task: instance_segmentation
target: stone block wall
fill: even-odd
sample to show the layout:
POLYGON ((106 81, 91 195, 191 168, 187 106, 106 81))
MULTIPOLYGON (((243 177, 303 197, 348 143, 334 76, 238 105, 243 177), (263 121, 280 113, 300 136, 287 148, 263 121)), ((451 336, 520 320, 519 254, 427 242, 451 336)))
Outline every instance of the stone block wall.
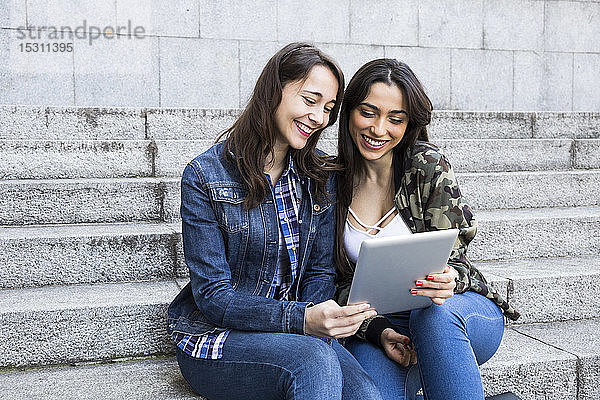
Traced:
POLYGON ((170 0, 0 0, 0 104, 65 106, 184 107, 232 108, 243 107, 266 60, 279 48, 291 41, 312 41, 338 60, 349 78, 365 62, 376 57, 395 57, 411 65, 424 84, 437 109, 517 111, 599 111, 600 104, 600 1, 532 0, 409 0, 401 1, 367 0, 244 1, 170 0), (70 36, 66 29, 83 27, 87 37, 70 36), (144 34, 138 39, 126 34, 136 27, 143 27, 144 34), (96 28, 110 33, 89 41, 96 28), (53 51, 58 44, 70 44, 71 51, 53 51), (62 38, 49 38, 53 27, 64 34, 62 38), (31 43, 29 53, 24 47, 31 43))

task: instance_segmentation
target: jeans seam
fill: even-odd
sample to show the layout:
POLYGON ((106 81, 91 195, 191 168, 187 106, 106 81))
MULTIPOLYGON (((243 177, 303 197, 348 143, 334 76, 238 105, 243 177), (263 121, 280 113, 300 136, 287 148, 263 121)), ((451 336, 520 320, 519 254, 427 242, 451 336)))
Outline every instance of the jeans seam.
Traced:
POLYGON ((500 320, 504 318, 502 317, 490 317, 483 315, 475 313, 471 314, 468 315, 468 316, 464 318, 465 322, 466 322, 472 317, 478 317, 491 321, 500 320))
POLYGON ((282 366, 273 363, 265 362, 243 361, 242 360, 238 361, 229 360, 215 359, 211 359, 197 358, 193 357, 182 351, 181 352, 185 357, 195 361, 198 360, 208 361, 217 363, 232 364, 248 364, 265 365, 274 367, 279 368, 285 371, 291 375, 294 375, 294 373, 288 369, 282 366))

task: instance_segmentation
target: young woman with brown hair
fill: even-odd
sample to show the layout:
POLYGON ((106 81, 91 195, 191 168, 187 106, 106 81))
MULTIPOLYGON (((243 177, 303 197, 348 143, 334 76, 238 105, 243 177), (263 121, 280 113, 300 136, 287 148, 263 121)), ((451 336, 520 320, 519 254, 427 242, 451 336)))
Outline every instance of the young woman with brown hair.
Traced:
POLYGON ((352 356, 333 339, 354 334, 364 320, 374 315, 367 304, 341 307, 333 301, 335 269, 333 260, 334 211, 330 173, 336 166, 315 149, 321 131, 335 122, 340 105, 344 84, 343 74, 335 62, 310 44, 294 43, 283 48, 270 59, 259 77, 251 99, 240 117, 226 133, 227 138, 190 162, 183 173, 181 213, 185 260, 190 272, 190 281, 169 307, 169 331, 176 344, 177 359, 183 376, 196 392, 213 399, 380 399, 379 394, 372 381, 352 356))

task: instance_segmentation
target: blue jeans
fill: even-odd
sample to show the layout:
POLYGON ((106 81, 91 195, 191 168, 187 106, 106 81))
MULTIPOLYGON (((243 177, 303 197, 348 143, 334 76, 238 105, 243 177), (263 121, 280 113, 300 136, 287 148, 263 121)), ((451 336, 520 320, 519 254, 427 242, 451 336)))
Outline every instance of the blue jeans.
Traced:
POLYGON ((232 331, 224 343, 222 358, 217 360, 193 358, 177 349, 177 359, 183 376, 195 392, 212 400, 280 399, 331 400, 335 399, 354 400, 381 400, 381 396, 373 381, 348 351, 335 340, 329 344, 318 338, 294 334, 232 331))
POLYGON ((396 327, 399 332, 411 338, 416 350, 418 363, 409 367, 403 367, 388 358, 383 350, 371 344, 352 337, 346 341, 346 346, 376 383, 384 399, 404 399, 409 400, 420 398, 415 395, 422 384, 425 400, 473 400, 484 399, 483 387, 478 366, 490 359, 499 347, 504 331, 504 320, 500 309, 488 299, 471 291, 450 297, 442 306, 434 305, 427 308, 404 313, 386 315, 396 327))

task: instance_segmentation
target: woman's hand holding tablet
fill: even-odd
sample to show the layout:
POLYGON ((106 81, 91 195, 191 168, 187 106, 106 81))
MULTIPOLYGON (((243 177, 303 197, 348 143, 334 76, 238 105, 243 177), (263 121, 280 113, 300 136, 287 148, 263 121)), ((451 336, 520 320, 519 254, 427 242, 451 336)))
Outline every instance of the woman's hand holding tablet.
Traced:
POLYGON ((440 305, 444 303, 446 299, 453 296, 456 283, 455 279, 459 276, 455 269, 447 265, 444 269, 443 273, 429 274, 425 280, 416 280, 416 287, 411 289, 411 294, 414 296, 421 296, 430 297, 433 303, 440 305))

